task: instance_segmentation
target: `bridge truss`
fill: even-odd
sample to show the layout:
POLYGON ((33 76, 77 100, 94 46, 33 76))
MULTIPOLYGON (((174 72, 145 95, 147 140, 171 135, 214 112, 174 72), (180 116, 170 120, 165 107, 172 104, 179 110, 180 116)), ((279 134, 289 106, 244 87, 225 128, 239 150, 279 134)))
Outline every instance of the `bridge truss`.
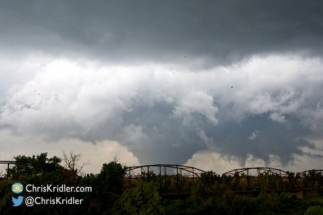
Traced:
POLYGON ((137 183, 142 180, 155 183, 159 188, 160 194, 171 193, 183 193, 187 192, 189 184, 193 182, 202 176, 200 175, 206 172, 202 170, 194 167, 175 164, 155 164, 153 165, 134 166, 126 167, 126 172, 125 181, 129 188, 133 187, 137 183))
POLYGON ((323 169, 316 169, 318 170, 313 169, 311 170, 307 170, 300 173, 297 173, 296 178, 298 182, 304 191, 305 190, 313 191, 316 190, 323 190, 323 169))
POLYGON ((301 189, 294 176, 294 174, 280 169, 268 167, 253 167, 249 168, 245 168, 235 169, 222 174, 221 181, 227 185, 229 189, 233 191, 238 192, 259 192, 264 188, 268 191, 275 192, 284 191, 295 192, 301 189))

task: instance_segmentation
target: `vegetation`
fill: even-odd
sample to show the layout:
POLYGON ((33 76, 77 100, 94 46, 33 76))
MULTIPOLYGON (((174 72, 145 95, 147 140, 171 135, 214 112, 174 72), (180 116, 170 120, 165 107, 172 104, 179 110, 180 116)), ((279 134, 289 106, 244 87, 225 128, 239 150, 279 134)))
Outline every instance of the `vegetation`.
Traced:
POLYGON ((156 187, 152 183, 148 183, 141 181, 136 186, 134 189, 125 191, 122 195, 120 199, 116 203, 114 209, 114 214, 127 215, 155 215, 164 214, 163 209, 161 206, 161 199, 158 192, 156 187))
MULTIPOLYGON (((233 176, 240 179, 234 181, 232 177, 225 177, 221 179, 219 175, 212 171, 202 174, 198 180, 191 180, 180 175, 166 176, 161 177, 152 172, 144 173, 141 180, 125 181, 126 169, 115 159, 103 165, 99 174, 82 174, 81 169, 90 162, 79 164, 81 155, 71 152, 67 155, 63 153, 63 159, 56 156, 49 158, 46 153, 29 157, 21 155, 14 158, 19 165, 10 168, 8 178, 0 180, 0 214, 112 214, 136 214, 141 215, 150 214, 154 215, 165 214, 174 215, 189 214, 193 215, 204 214, 283 214, 323 214, 322 175, 312 172, 302 181, 303 185, 309 187, 311 191, 302 200, 287 192, 270 192, 270 190, 278 188, 293 188, 293 182, 299 178, 299 174, 289 173, 285 181, 273 175, 261 175, 255 179, 247 179, 243 176, 233 176), (91 187, 93 192, 29 192, 25 190, 20 194, 14 194, 11 190, 11 186, 16 180, 16 173, 18 167, 19 181, 24 185, 31 184, 38 186, 45 186, 49 184, 56 186, 64 185, 68 186, 91 187), (63 198, 71 198, 84 199, 81 205, 55 205, 45 204, 28 207, 23 203, 20 207, 13 207, 11 197, 25 196, 39 197, 46 199, 63 198), (255 194, 246 192, 242 194, 234 191, 245 191, 249 189, 261 189, 260 193, 255 194), (175 194, 168 196, 159 196, 162 191, 175 194), (176 192, 189 193, 190 195, 176 195, 176 192), (160 177, 164 181, 159 181, 160 177)), ((4 172, 3 178, 8 177, 4 172)))

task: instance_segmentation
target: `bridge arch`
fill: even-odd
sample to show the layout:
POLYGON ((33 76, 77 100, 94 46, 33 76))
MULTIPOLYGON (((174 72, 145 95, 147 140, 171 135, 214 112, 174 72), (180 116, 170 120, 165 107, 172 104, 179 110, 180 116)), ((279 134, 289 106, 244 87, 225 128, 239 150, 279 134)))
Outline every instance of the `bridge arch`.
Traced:
POLYGON ((250 191, 254 192, 258 192, 266 185, 268 191, 284 191, 300 190, 300 186, 298 184, 296 180, 295 174, 277 168, 267 167, 249 167, 247 168, 242 168, 236 169, 223 173, 221 177, 221 181, 226 184, 231 190, 236 191, 246 192, 250 191))
POLYGON ((126 174, 125 178, 127 186, 130 188, 140 180, 144 180, 150 182, 152 182, 158 185, 160 193, 171 193, 171 192, 179 194, 180 193, 185 193, 188 189, 188 183, 192 182, 201 177, 201 174, 206 172, 206 171, 193 167, 189 166, 174 164, 151 164, 153 165, 131 166, 126 166, 126 174))
POLYGON ((308 190, 312 191, 318 188, 322 189, 323 187, 323 169, 314 169, 310 170, 307 170, 297 174, 298 178, 298 181, 303 190, 308 190))
POLYGON ((310 170, 306 170, 298 174, 300 174, 300 177, 307 177, 313 174, 318 174, 323 176, 323 169, 314 169, 310 170))
POLYGON ((274 174, 278 175, 282 177, 287 177, 289 173, 283 170, 275 168, 269 167, 250 167, 246 168, 242 168, 231 170, 222 174, 223 175, 229 176, 233 176, 237 174, 241 175, 254 176, 260 176, 260 174, 274 174))

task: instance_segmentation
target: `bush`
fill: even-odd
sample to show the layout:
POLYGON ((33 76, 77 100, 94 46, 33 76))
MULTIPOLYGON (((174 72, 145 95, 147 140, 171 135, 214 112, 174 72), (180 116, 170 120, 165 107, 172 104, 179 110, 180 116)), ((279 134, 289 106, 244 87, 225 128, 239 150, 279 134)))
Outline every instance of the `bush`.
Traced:
POLYGON ((311 206, 305 211, 304 215, 322 215, 323 213, 323 208, 317 205, 318 206, 311 206))

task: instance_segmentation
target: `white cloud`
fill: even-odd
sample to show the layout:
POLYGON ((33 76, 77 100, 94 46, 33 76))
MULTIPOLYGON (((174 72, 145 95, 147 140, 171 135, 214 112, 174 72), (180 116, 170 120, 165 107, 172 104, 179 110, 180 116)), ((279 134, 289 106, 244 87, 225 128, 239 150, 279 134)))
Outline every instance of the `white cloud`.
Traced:
POLYGON ((204 131, 201 129, 197 129, 198 136, 204 141, 205 145, 209 148, 214 148, 214 143, 213 139, 207 136, 205 132, 206 131, 204 131))
MULTIPOLYGON (((87 141, 95 142, 106 140, 117 140, 123 145, 156 139, 164 142, 168 141, 169 133, 162 134, 163 128, 171 127, 175 120, 181 121, 184 126, 181 132, 185 141, 185 127, 193 126, 205 130, 205 136, 201 132, 196 134, 207 146, 212 148, 215 138, 212 131, 229 122, 238 123, 250 117, 265 115, 275 122, 288 125, 290 116, 297 119, 312 132, 319 132, 322 127, 323 112, 320 104, 323 100, 319 92, 323 91, 323 63, 321 59, 284 56, 253 57, 248 61, 225 67, 215 67, 193 73, 179 66, 155 64, 137 65, 105 65, 85 60, 73 62, 69 60, 28 58, 28 62, 20 62, 19 72, 26 68, 26 79, 21 80, 15 76, 10 76, 20 84, 8 91, 0 110, 0 127, 11 129, 18 134, 43 136, 52 141, 67 138, 77 138, 87 141), (155 127, 158 132, 147 132, 151 127, 155 127), (156 107, 161 103, 166 105, 156 107), (30 72, 35 68, 35 73, 30 72), (37 64, 38 60, 43 63, 37 64)), ((195 144, 196 138, 189 138, 185 144, 176 142, 176 133, 171 136, 172 144, 184 147, 195 144)), ((0 65, 4 64, 5 60, 1 59, 0 65)), ((248 138, 256 138, 255 133, 248 138)))
POLYGON ((286 122, 285 117, 282 115, 276 112, 272 113, 271 113, 269 117, 270 119, 274 121, 279 123, 283 123, 286 122))
MULTIPOLYGON (((323 63, 318 59, 305 59, 275 56, 277 57, 253 58, 245 64, 222 68, 215 68, 197 73, 181 72, 179 68, 175 70, 165 65, 131 66, 107 66, 99 65, 89 61, 82 61, 82 63, 75 63, 65 60, 55 60, 41 67, 37 67, 37 75, 19 88, 8 94, 1 115, 1 124, 7 124, 17 127, 19 131, 30 130, 35 126, 37 131, 41 125, 45 130, 49 125, 56 126, 63 124, 76 124, 87 130, 103 121, 109 121, 118 124, 124 112, 131 112, 135 104, 152 108, 155 103, 162 101, 174 106, 173 116, 182 118, 185 125, 192 122, 194 113, 204 116, 213 127, 219 123, 218 115, 226 115, 228 119, 241 120, 247 116, 267 113, 271 113, 270 118, 279 123, 285 122, 284 114, 294 114, 302 120, 306 126, 316 129, 322 121, 314 119, 321 116, 319 105, 314 111, 307 107, 313 99, 322 99, 317 96, 317 92, 322 88, 323 75, 320 71, 323 67, 323 63), (216 104, 220 105, 222 109, 218 108, 216 104)), ((30 65, 37 64, 29 61, 30 65)), ((29 69, 25 66, 28 74, 29 69)))
POLYGON ((257 138, 258 134, 262 132, 259 131, 257 130, 253 132, 252 132, 248 138, 249 140, 253 140, 257 138))
POLYGON ((193 119, 192 114, 197 113, 202 115, 214 126, 218 124, 218 121, 215 116, 216 115, 218 111, 217 107, 213 105, 213 98, 212 96, 200 91, 192 91, 194 92, 189 92, 179 101, 179 105, 176 106, 174 112, 174 116, 177 117, 183 118, 183 124, 186 125, 191 124, 193 119))
MULTIPOLYGON (((294 160, 287 165, 283 166, 280 160, 280 158, 274 155, 270 155, 270 161, 267 165, 261 158, 256 158, 252 155, 248 155, 244 165, 241 165, 241 159, 237 157, 231 156, 224 156, 217 152, 207 151, 201 151, 194 154, 184 165, 191 166, 207 171, 211 170, 219 174, 222 174, 231 170, 240 168, 249 167, 269 167, 278 168, 286 171, 299 172, 311 169, 321 169, 321 160, 310 156, 311 155, 294 155, 294 160)), ((323 152, 320 153, 323 155, 323 152)))
MULTIPOLYGON (((122 146, 117 142, 108 140, 96 143, 95 145, 88 142, 84 142, 77 139, 65 139, 55 142, 45 142, 43 137, 39 136, 31 136, 27 135, 21 136, 16 136, 7 130, 2 130, 0 133, 0 145, 1 147, 0 160, 14 160, 13 156, 24 155, 29 156, 36 155, 41 153, 48 152, 48 157, 56 156, 63 158, 63 151, 68 154, 71 150, 76 154, 81 153, 82 159, 79 164, 85 163, 90 160, 90 164, 85 166, 83 170, 86 173, 97 173, 101 170, 103 163, 107 163, 113 160, 115 157, 118 158, 120 163, 130 166, 135 165, 139 165, 139 161, 126 147, 122 146)), ((0 171, 6 168, 3 164, 3 167, 0 166, 0 171)))

